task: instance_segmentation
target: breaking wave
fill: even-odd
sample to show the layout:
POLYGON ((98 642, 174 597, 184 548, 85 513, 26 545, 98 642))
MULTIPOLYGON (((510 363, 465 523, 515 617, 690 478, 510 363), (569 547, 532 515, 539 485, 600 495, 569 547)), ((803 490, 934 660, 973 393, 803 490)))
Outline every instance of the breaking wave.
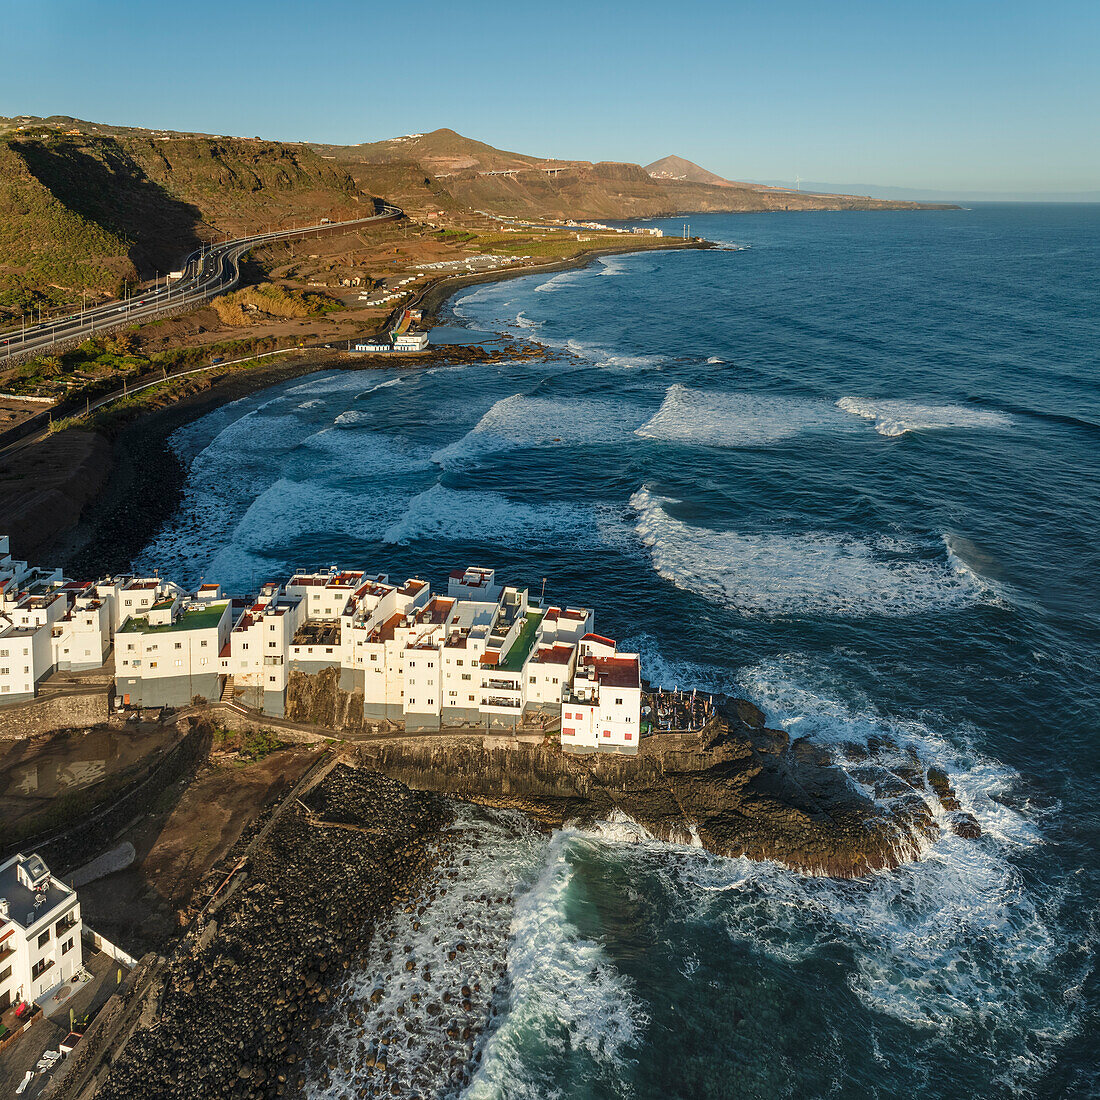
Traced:
POLYGON ((1013 421, 1008 415, 965 405, 926 405, 904 400, 869 400, 845 396, 836 402, 838 408, 874 423, 875 429, 882 436, 897 437, 912 431, 979 428, 990 429, 1002 429, 1012 427, 1013 421))
POLYGON ((629 427, 623 425, 622 407, 610 401, 598 399, 558 399, 516 394, 496 402, 466 436, 433 453, 432 460, 442 467, 461 466, 483 455, 527 447, 555 444, 601 444, 613 442, 617 436, 628 437, 629 427))
POLYGON ((919 548, 894 541, 880 545, 832 534, 744 534, 695 526, 673 518, 664 505, 674 503, 643 488, 634 494, 630 503, 636 514, 636 534, 649 549, 656 572, 676 585, 747 615, 829 615, 841 617, 900 616, 955 609, 991 598, 994 592, 974 574, 950 569, 947 561, 916 557, 919 548))
POLYGON ((765 446, 810 430, 843 429, 847 424, 831 405, 815 400, 748 393, 728 393, 694 390, 678 383, 669 387, 659 411, 635 433, 640 436, 661 441, 723 447, 765 446))
POLYGON ((547 546, 562 540, 570 540, 576 545, 595 546, 607 541, 600 515, 596 510, 563 503, 529 504, 513 500, 497 493, 468 490, 457 490, 437 484, 412 499, 401 517, 384 531, 383 541, 392 544, 407 544, 423 539, 547 546))
POLYGON ((517 896, 508 952, 507 982, 500 999, 498 1017, 482 1049, 481 1064, 465 1096, 473 1100, 489 1100, 504 1095, 535 1100, 562 1095, 563 1069, 604 1088, 619 1083, 622 1067, 643 1038, 649 1020, 630 983, 610 961, 600 943, 583 935, 569 915, 576 891, 575 866, 590 847, 604 843, 596 836, 567 829, 553 835, 537 882, 517 896), (546 1051, 546 1058, 532 1059, 533 1048, 546 1051))

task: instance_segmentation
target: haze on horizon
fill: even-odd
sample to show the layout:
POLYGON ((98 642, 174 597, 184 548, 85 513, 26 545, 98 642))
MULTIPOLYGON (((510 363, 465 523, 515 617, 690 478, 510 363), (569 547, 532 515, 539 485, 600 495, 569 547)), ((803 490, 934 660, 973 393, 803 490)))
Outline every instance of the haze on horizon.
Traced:
POLYGON ((1043 7, 1015 0, 996 5, 968 0, 902 6, 858 1, 837 6, 793 0, 784 7, 696 2, 673 9, 648 1, 599 7, 568 0, 553 7, 526 8, 489 0, 464 11, 430 0, 405 14, 338 0, 307 6, 280 0, 197 0, 187 5, 42 0, 37 5, 6 5, 7 56, 0 74, 0 115, 67 115, 122 125, 350 144, 445 126, 504 149, 563 158, 647 163, 674 152, 731 179, 815 181, 954 193, 1100 192, 1100 148, 1094 124, 1100 104, 1100 4, 1071 0, 1043 7))

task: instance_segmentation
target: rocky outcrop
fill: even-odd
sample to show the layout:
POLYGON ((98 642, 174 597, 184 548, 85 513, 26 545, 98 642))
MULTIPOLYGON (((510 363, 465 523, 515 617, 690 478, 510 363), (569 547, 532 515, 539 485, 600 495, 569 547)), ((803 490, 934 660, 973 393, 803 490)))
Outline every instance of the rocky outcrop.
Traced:
POLYGON ((477 738, 363 744, 357 748, 364 765, 382 771, 412 787, 440 792, 478 803, 521 810, 549 828, 572 822, 585 826, 622 812, 660 839, 700 844, 721 855, 775 860, 806 873, 853 877, 913 860, 938 833, 930 785, 915 774, 909 781, 891 772, 889 797, 873 798, 855 785, 830 753, 803 740, 792 742, 787 732, 765 728, 762 712, 742 700, 724 702, 720 715, 702 734, 647 737, 637 756, 564 754, 555 743, 494 747, 477 738))
POLYGON ((435 860, 435 839, 450 813, 441 799, 408 790, 383 777, 338 765, 322 782, 278 819, 260 848, 248 857, 244 885, 194 931, 168 964, 159 998, 154 996, 138 1030, 129 1039, 95 1094, 103 1100, 141 1100, 165 1097, 269 1098, 302 1094, 307 1078, 316 1073, 317 1033, 333 987, 360 958, 380 917, 416 896, 435 860))
POLYGON ((364 693, 345 690, 339 686, 340 669, 334 666, 312 674, 293 669, 289 674, 285 713, 289 720, 323 726, 338 732, 361 732, 364 727, 364 693))

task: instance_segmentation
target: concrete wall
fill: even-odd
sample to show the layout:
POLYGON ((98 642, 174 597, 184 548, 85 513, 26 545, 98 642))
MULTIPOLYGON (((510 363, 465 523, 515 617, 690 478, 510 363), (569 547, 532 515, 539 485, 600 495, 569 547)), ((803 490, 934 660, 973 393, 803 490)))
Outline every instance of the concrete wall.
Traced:
POLYGON ((193 697, 197 695, 212 701, 220 698, 220 675, 216 672, 189 675, 140 678, 118 676, 116 690, 119 697, 130 696, 130 705, 144 707, 184 707, 191 704, 193 697))
POLYGON ((24 703, 0 707, 0 740, 20 739, 60 730, 87 727, 107 722, 109 717, 109 694, 105 691, 96 693, 58 696, 30 700, 24 703))

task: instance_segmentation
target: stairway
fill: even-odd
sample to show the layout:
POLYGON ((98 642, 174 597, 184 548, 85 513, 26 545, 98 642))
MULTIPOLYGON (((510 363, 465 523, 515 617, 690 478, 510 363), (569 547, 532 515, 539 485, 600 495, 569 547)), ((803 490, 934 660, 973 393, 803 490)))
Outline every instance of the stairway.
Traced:
POLYGON ((220 698, 221 702, 230 703, 234 702, 235 695, 234 678, 231 674, 225 677, 220 698))

